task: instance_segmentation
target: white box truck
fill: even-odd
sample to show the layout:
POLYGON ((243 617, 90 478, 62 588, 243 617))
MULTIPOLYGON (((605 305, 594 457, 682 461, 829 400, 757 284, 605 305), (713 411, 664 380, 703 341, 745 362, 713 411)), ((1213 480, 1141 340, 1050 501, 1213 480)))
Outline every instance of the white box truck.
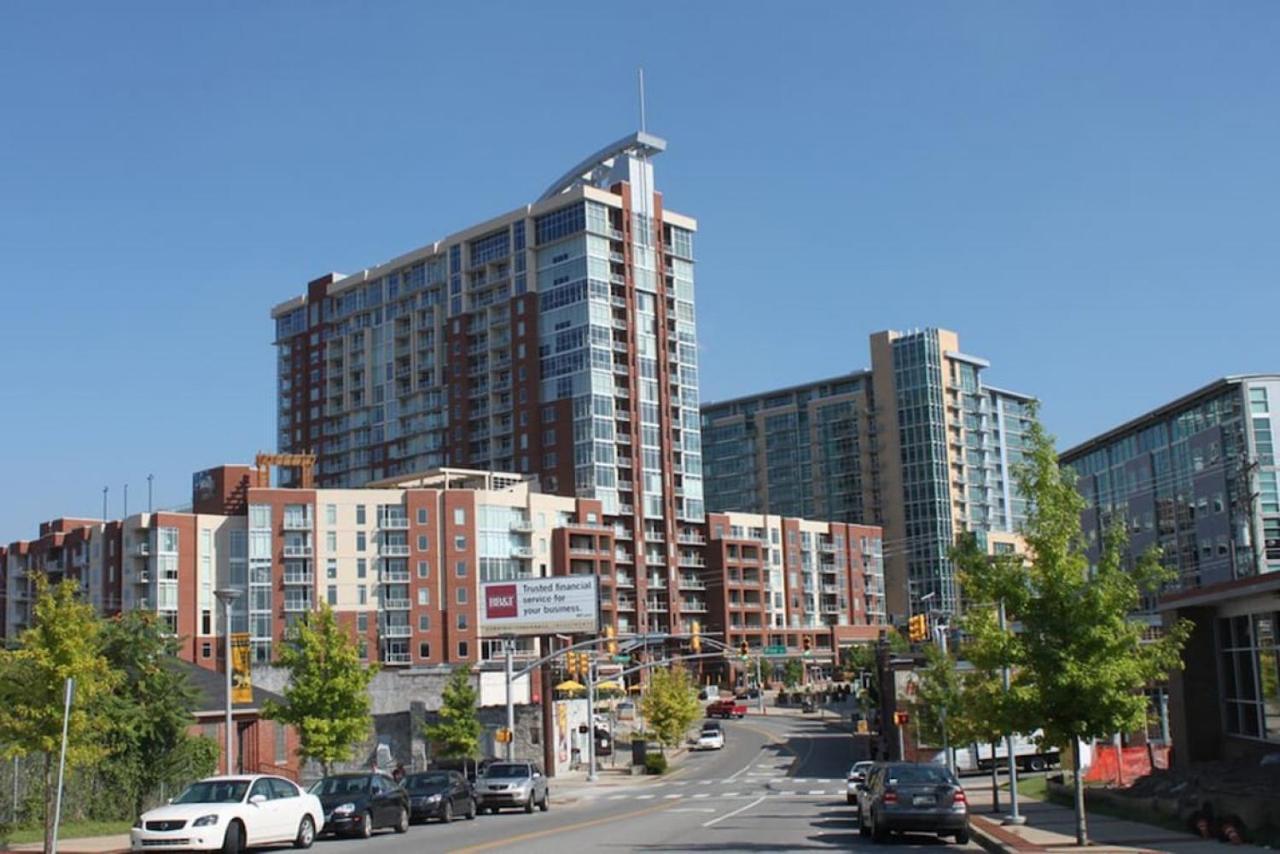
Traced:
MULTIPOLYGON (((1037 772, 1059 765, 1061 761, 1060 750, 1056 747, 1038 744, 1037 739, 1043 734, 1038 730, 1028 735, 1014 735, 1012 739, 1014 755, 1019 770, 1037 772)), ((1007 767, 1009 752, 1003 739, 996 746, 994 752, 990 743, 974 744, 955 748, 955 765, 958 773, 977 773, 990 770, 993 760, 1003 767, 1007 767)), ((1091 756, 1088 744, 1081 747, 1081 767, 1088 767, 1091 756)), ((940 753, 937 761, 945 763, 945 759, 940 753)))

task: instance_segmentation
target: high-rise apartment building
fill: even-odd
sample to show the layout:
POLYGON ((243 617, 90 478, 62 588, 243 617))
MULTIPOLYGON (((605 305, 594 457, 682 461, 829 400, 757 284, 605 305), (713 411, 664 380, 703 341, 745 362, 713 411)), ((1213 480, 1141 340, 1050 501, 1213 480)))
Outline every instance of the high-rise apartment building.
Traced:
POLYGON ((871 369, 703 406, 702 415, 708 509, 777 513, 883 526, 888 611, 899 616, 929 608, 956 613, 960 594, 948 553, 960 532, 978 532, 991 548, 1013 544, 1026 509, 1012 478, 1012 468, 1020 459, 1030 397, 989 386, 982 379, 989 362, 960 351, 958 334, 937 328, 905 333, 885 330, 871 336, 871 369))
MULTIPOLYGON (((807 641, 815 663, 832 663, 839 643, 876 638, 883 625, 878 529, 788 518, 721 515, 685 527, 671 545, 675 555, 670 561, 652 545, 666 542, 657 532, 638 542, 629 517, 605 513, 601 500, 541 493, 536 477, 452 469, 381 481, 359 489, 270 487, 268 471, 248 466, 220 466, 194 475, 191 508, 134 514, 120 521, 61 519, 41 525, 37 540, 14 542, 1 551, 0 582, 6 632, 12 639, 31 623, 35 576, 75 581, 104 615, 137 610, 152 611, 180 642, 182 658, 215 668, 226 629, 213 590, 230 586, 247 591, 232 607, 231 631, 248 633, 255 662, 269 662, 293 623, 326 602, 360 644, 363 657, 393 667, 482 662, 500 656, 500 638, 485 636, 477 622, 477 604, 485 581, 590 574, 598 579, 601 622, 625 634, 646 630, 688 632, 695 620, 706 636, 799 650, 807 641)), ((523 638, 520 650, 532 654, 536 641, 523 638)))
POLYGON ((1067 450, 1060 459, 1079 475, 1078 486, 1087 503, 1082 522, 1096 558, 1109 525, 1124 524, 1129 534, 1128 558, 1132 561, 1155 546, 1177 579, 1162 594, 1143 603, 1153 628, 1166 619, 1189 619, 1195 627, 1182 656, 1186 667, 1170 675, 1170 707, 1175 761, 1180 763, 1246 756, 1258 758, 1280 746, 1280 552, 1280 472, 1275 449, 1280 430, 1280 373, 1225 377, 1067 450))
MULTIPOLYGON (((694 220, 666 209, 654 185, 651 158, 666 148, 664 140, 639 132, 605 148, 570 169, 533 203, 353 275, 329 275, 309 283, 306 293, 276 307, 280 450, 315 453, 319 487, 349 487, 446 466, 536 474, 546 492, 598 500, 604 513, 624 519, 635 540, 640 601, 649 601, 642 580, 676 565, 674 542, 704 520, 693 274, 694 220)), ((670 598, 671 583, 655 594, 668 610, 632 614, 632 624, 651 628, 679 623, 678 601, 670 598)))

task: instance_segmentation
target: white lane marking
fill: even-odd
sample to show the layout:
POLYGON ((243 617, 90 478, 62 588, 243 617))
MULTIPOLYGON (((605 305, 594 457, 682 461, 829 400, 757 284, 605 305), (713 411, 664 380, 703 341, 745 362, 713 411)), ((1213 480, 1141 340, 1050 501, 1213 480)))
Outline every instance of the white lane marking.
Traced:
POLYGON ((720 793, 720 797, 729 798, 738 797, 739 793, 735 791, 729 791, 727 792, 720 793))
POLYGON ((664 799, 679 799, 683 797, 683 794, 679 793, 674 794, 668 794, 664 796, 664 799))
POLYGON ((709 798, 711 794, 703 792, 705 793, 698 793, 691 796, 695 799, 702 799, 709 798))
POLYGON ((724 820, 735 816, 757 805, 767 798, 762 796, 730 812, 712 819, 702 825, 704 828, 713 826, 724 820))
POLYGON ((651 794, 644 794, 638 795, 636 797, 637 800, 642 800, 653 799, 655 796, 651 794))
POLYGON ((619 794, 617 795, 613 795, 608 798, 610 800, 623 800, 631 796, 623 794, 619 794))
POLYGON ((690 784, 690 781, 674 781, 674 785, 679 786, 686 786, 690 784))
POLYGON ((777 793, 781 796, 788 796, 796 794, 794 793, 796 792, 788 791, 781 791, 777 793))
POLYGON ((715 812, 714 808, 694 808, 673 808, 666 811, 669 813, 713 813, 715 812))
POLYGON ((702 780, 697 782, 701 785, 712 785, 717 781, 709 780, 702 780))
POLYGON ((825 790, 811 790, 807 792, 810 795, 823 795, 825 790))

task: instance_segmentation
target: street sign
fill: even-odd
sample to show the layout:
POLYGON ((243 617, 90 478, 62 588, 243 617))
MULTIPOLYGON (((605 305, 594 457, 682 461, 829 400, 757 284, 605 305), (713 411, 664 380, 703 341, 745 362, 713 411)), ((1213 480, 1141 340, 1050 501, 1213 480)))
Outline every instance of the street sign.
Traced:
POLYGON ((495 741, 499 743, 509 743, 512 739, 512 732, 504 727, 499 729, 495 733, 495 741))
POLYGON ((625 664, 631 662, 631 656, 626 654, 617 654, 612 657, 612 661, 616 663, 625 664))
POLYGON ((786 655, 786 648, 782 645, 771 645, 765 647, 764 652, 765 655, 786 655))
POLYGON ((894 723, 898 726, 903 726, 909 723, 909 713, 905 711, 896 711, 894 714, 894 723))
POLYGON ((861 719, 857 721, 857 732, 860 734, 867 734, 869 730, 868 723, 865 719, 861 719))

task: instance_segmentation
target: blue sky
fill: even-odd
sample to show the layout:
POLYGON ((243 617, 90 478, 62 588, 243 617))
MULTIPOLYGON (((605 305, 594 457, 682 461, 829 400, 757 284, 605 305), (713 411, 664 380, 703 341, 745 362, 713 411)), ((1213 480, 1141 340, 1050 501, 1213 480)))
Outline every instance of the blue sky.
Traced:
POLYGON ((646 66, 649 128, 670 141, 655 167, 669 207, 699 217, 698 302, 703 399, 716 399, 865 366, 870 331, 941 324, 959 331, 964 349, 991 359, 990 382, 1042 396, 1046 421, 1067 445, 1225 373, 1280 370, 1277 208, 1280 198, 1280 7, 1271 2, 658 3, 635 7, 596 3, 63 3, 10 2, 0 12, 0 225, 3 427, 0 431, 0 542, 30 536, 42 518, 100 512, 102 485, 111 485, 114 516, 127 481, 134 511, 145 508, 145 475, 155 473, 157 503, 186 501, 191 471, 270 448, 275 433, 270 308, 324 272, 357 270, 529 201, 574 161, 636 126, 635 67, 646 66))

